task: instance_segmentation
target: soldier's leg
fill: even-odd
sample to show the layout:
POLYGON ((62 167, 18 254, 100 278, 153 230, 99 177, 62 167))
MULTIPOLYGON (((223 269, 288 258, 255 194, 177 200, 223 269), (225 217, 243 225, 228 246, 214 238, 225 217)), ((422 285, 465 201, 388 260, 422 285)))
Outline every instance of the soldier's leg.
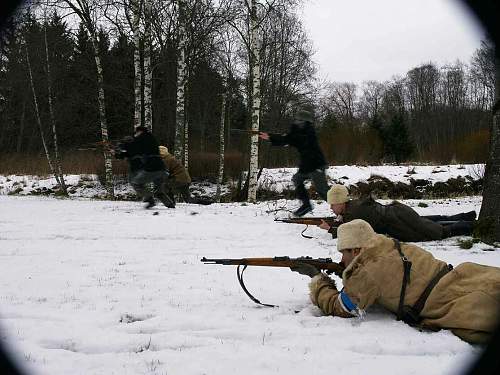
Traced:
POLYGON ((179 184, 177 185, 177 189, 182 196, 183 200, 187 203, 193 203, 193 199, 190 193, 189 188, 189 183, 185 183, 183 184, 179 184))
POLYGON ((175 208, 175 201, 171 199, 168 195, 166 191, 166 183, 167 177, 166 175, 162 170, 160 174, 159 172, 153 182, 154 186, 154 194, 166 207, 171 208, 175 208))
POLYGON ((308 179, 309 175, 304 173, 298 172, 292 177, 292 182, 294 183, 295 189, 296 194, 298 199, 302 201, 303 206, 310 206, 310 200, 309 195, 304 185, 304 180, 308 179))
POLYGON ((329 189, 324 169, 318 169, 311 173, 311 178, 314 184, 316 190, 322 199, 325 201, 327 200, 327 193, 329 189))
POLYGON ((152 200, 152 193, 146 187, 146 183, 149 182, 146 175, 146 172, 142 170, 129 173, 129 181, 133 188, 137 194, 143 201, 148 202, 152 200))
POLYGON ((428 219, 434 221, 472 221, 476 219, 476 212, 474 211, 468 211, 470 212, 461 213, 453 215, 432 215, 422 216, 428 219))

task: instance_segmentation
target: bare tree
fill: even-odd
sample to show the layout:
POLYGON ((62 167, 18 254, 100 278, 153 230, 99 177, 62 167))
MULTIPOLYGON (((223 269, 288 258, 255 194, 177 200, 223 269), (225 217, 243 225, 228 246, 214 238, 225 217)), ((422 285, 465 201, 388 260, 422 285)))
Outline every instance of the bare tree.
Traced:
MULTIPOLYGON (((56 121, 54 112, 53 103, 52 76, 51 78, 51 66, 49 56, 49 51, 47 37, 47 26, 48 22, 47 15, 48 0, 44 9, 44 39, 46 59, 47 88, 48 90, 48 102, 50 118, 52 126, 53 143, 54 151, 55 171, 56 180, 60 188, 64 195, 68 194, 63 172, 62 169, 62 165, 59 152, 59 146, 58 142, 56 121)), ((34 96, 35 96, 33 82, 31 79, 32 83, 34 96)), ((30 70, 30 78, 31 76, 31 68, 30 70)))
MULTIPOLYGON (((175 129, 174 154, 177 159, 182 160, 183 152, 183 146, 186 147, 186 144, 182 142, 183 135, 186 135, 185 126, 185 97, 186 75, 186 57, 185 52, 187 38, 186 31, 186 7, 185 0, 177 0, 178 12, 178 24, 177 29, 178 41, 177 72, 177 82, 176 105, 176 122, 175 129)), ((186 143, 189 140, 185 139, 186 143)))
MULTIPOLYGON (((92 43, 97 73, 98 102, 101 132, 101 139, 106 145, 109 141, 106 113, 106 106, 104 86, 104 80, 103 69, 101 59, 101 52, 99 48, 98 33, 98 12, 102 7, 98 0, 60 0, 71 10, 77 15, 88 32, 92 43)), ((114 189, 112 165, 112 156, 109 148, 104 148, 103 152, 104 156, 106 188, 109 197, 114 197, 114 189)))
POLYGON ((493 108, 493 119, 491 129, 491 133, 489 157, 485 170, 483 194, 483 199, 479 219, 486 224, 489 230, 481 231, 480 235, 484 241, 489 242, 500 241, 500 53, 497 53, 495 60, 495 104, 493 108))

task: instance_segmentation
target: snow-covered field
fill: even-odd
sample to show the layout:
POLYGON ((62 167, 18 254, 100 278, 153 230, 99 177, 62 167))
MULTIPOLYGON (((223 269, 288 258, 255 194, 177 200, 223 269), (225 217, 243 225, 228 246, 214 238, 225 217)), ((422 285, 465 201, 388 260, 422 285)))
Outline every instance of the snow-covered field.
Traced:
MULTIPOLYGON (((274 217, 288 215, 281 208, 293 209, 297 202, 269 202, 252 205, 222 204, 203 206, 181 204, 174 210, 159 207, 155 212, 143 210, 140 203, 13 196, 0 196, 0 317, 1 339, 31 374, 63 375, 70 374, 180 374, 184 375, 199 374, 309 374, 457 374, 481 350, 462 341, 447 331, 434 333, 420 332, 394 319, 394 315, 372 307, 363 321, 324 316, 309 302, 307 288, 308 278, 285 269, 249 268, 245 273, 246 286, 260 301, 277 304, 279 308, 263 308, 250 301, 238 285, 235 267, 201 264, 200 257, 229 258, 290 255, 341 258, 335 250, 336 241, 315 226, 307 231, 314 239, 300 237, 301 226, 273 222, 274 217)), ((500 251, 480 243, 469 250, 458 248, 456 237, 444 241, 421 244, 437 257, 453 264, 469 261, 500 266, 500 251)), ((417 207, 418 201, 407 202, 421 213, 456 213, 481 207, 479 196, 459 199, 426 201, 428 208, 417 207)), ((326 203, 317 204, 313 216, 329 214, 326 203)))
MULTIPOLYGON (((457 165, 424 165, 402 166, 385 165, 377 166, 357 166, 349 165, 328 167, 327 174, 329 180, 343 183, 347 186, 355 184, 360 181, 366 181, 370 176, 375 175, 383 176, 394 182, 409 183, 410 179, 424 179, 433 183, 446 181, 451 178, 470 176, 476 180, 482 177, 484 170, 484 164, 475 164, 457 165)), ((22 195, 45 194, 48 189, 54 189, 57 181, 52 177, 46 177, 18 175, 12 175, 4 176, 0 175, 0 195, 13 194, 22 195)), ((96 175, 66 175, 65 179, 68 186, 69 195, 73 197, 98 198, 106 195, 106 191, 100 184, 96 175)), ((264 169, 259 181, 259 188, 272 190, 280 192, 284 189, 294 189, 291 179, 297 168, 278 168, 276 169, 264 169)), ((203 182, 192 183, 191 189, 195 194, 213 196, 215 192, 215 185, 203 182)), ((121 181, 115 185, 115 192, 118 197, 133 193, 126 181, 121 181)), ((223 195, 229 191, 229 186, 225 185, 222 190, 223 195)))

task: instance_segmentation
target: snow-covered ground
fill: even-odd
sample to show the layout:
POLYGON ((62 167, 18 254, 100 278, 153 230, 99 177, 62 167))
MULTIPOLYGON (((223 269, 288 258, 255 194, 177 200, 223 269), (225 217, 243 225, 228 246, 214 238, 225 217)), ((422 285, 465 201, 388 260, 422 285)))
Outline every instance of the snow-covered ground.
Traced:
MULTIPOLYGON (((308 278, 284 269, 252 267, 245 272, 246 286, 262 302, 277 304, 279 308, 263 308, 250 301, 238 285, 235 267, 201 264, 201 257, 228 258, 290 255, 341 258, 335 250, 336 242, 325 232, 315 227, 308 230, 313 239, 300 237, 302 226, 272 222, 275 216, 287 216, 285 209, 293 209, 297 202, 273 201, 253 205, 219 204, 204 206, 181 204, 174 210, 161 207, 154 211, 143 210, 140 203, 13 196, 0 196, 0 337, 32 374, 62 375, 119 374, 236 374, 243 375, 268 374, 384 374, 458 374, 481 350, 462 341, 447 331, 421 332, 395 320, 393 314, 372 307, 363 321, 321 316, 319 309, 311 305, 308 298, 308 278)), ((500 267, 500 251, 480 243, 467 251, 458 247, 456 237, 448 240, 421 244, 437 257, 455 265, 466 260, 500 267)), ((456 213, 480 208, 480 196, 458 199, 425 201, 429 206, 421 209, 416 201, 407 202, 421 213, 456 213)), ((316 204, 314 216, 329 214, 326 203, 316 204)))
MULTIPOLYGON (((393 182, 409 183, 411 178, 428 180, 432 183, 446 181, 451 178, 470 176, 476 180, 482 177, 484 170, 484 164, 476 164, 460 165, 425 165, 403 166, 384 165, 380 166, 332 166, 328 168, 327 175, 330 180, 340 182, 348 186, 355 184, 360 181, 365 181, 372 175, 384 176, 393 182)), ((52 177, 47 177, 10 175, 4 176, 0 175, 0 195, 11 194, 26 195, 46 193, 47 189, 54 189, 57 181, 52 177)), ((106 191, 101 185, 96 175, 66 175, 65 179, 69 189, 69 195, 73 197, 99 198, 106 195, 106 191)), ((291 179, 297 168, 278 168, 276 169, 264 169, 259 181, 259 187, 280 192, 284 189, 294 189, 291 179)), ((215 185, 204 182, 198 183, 192 183, 191 189, 195 194, 213 196, 215 192, 215 185)), ((132 188, 123 180, 115 185, 115 192, 118 197, 132 193, 132 188)), ((229 191, 229 186, 225 185, 222 190, 223 195, 229 191)))

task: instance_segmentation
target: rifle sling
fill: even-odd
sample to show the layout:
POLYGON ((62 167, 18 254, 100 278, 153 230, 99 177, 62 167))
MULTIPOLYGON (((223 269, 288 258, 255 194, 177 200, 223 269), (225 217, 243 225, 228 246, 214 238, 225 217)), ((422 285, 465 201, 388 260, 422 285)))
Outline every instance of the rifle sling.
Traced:
POLYGON ((240 269, 241 265, 238 265, 237 270, 237 277, 240 284, 243 290, 251 300, 257 304, 268 307, 279 307, 276 305, 262 303, 251 294, 247 289, 244 283, 243 278, 243 273, 246 269, 248 265, 244 265, 244 266, 240 273, 240 269))
POLYGON ((307 235, 304 234, 304 233, 308 228, 309 225, 307 223, 305 229, 301 232, 301 236, 308 239, 312 239, 314 237, 307 235))

